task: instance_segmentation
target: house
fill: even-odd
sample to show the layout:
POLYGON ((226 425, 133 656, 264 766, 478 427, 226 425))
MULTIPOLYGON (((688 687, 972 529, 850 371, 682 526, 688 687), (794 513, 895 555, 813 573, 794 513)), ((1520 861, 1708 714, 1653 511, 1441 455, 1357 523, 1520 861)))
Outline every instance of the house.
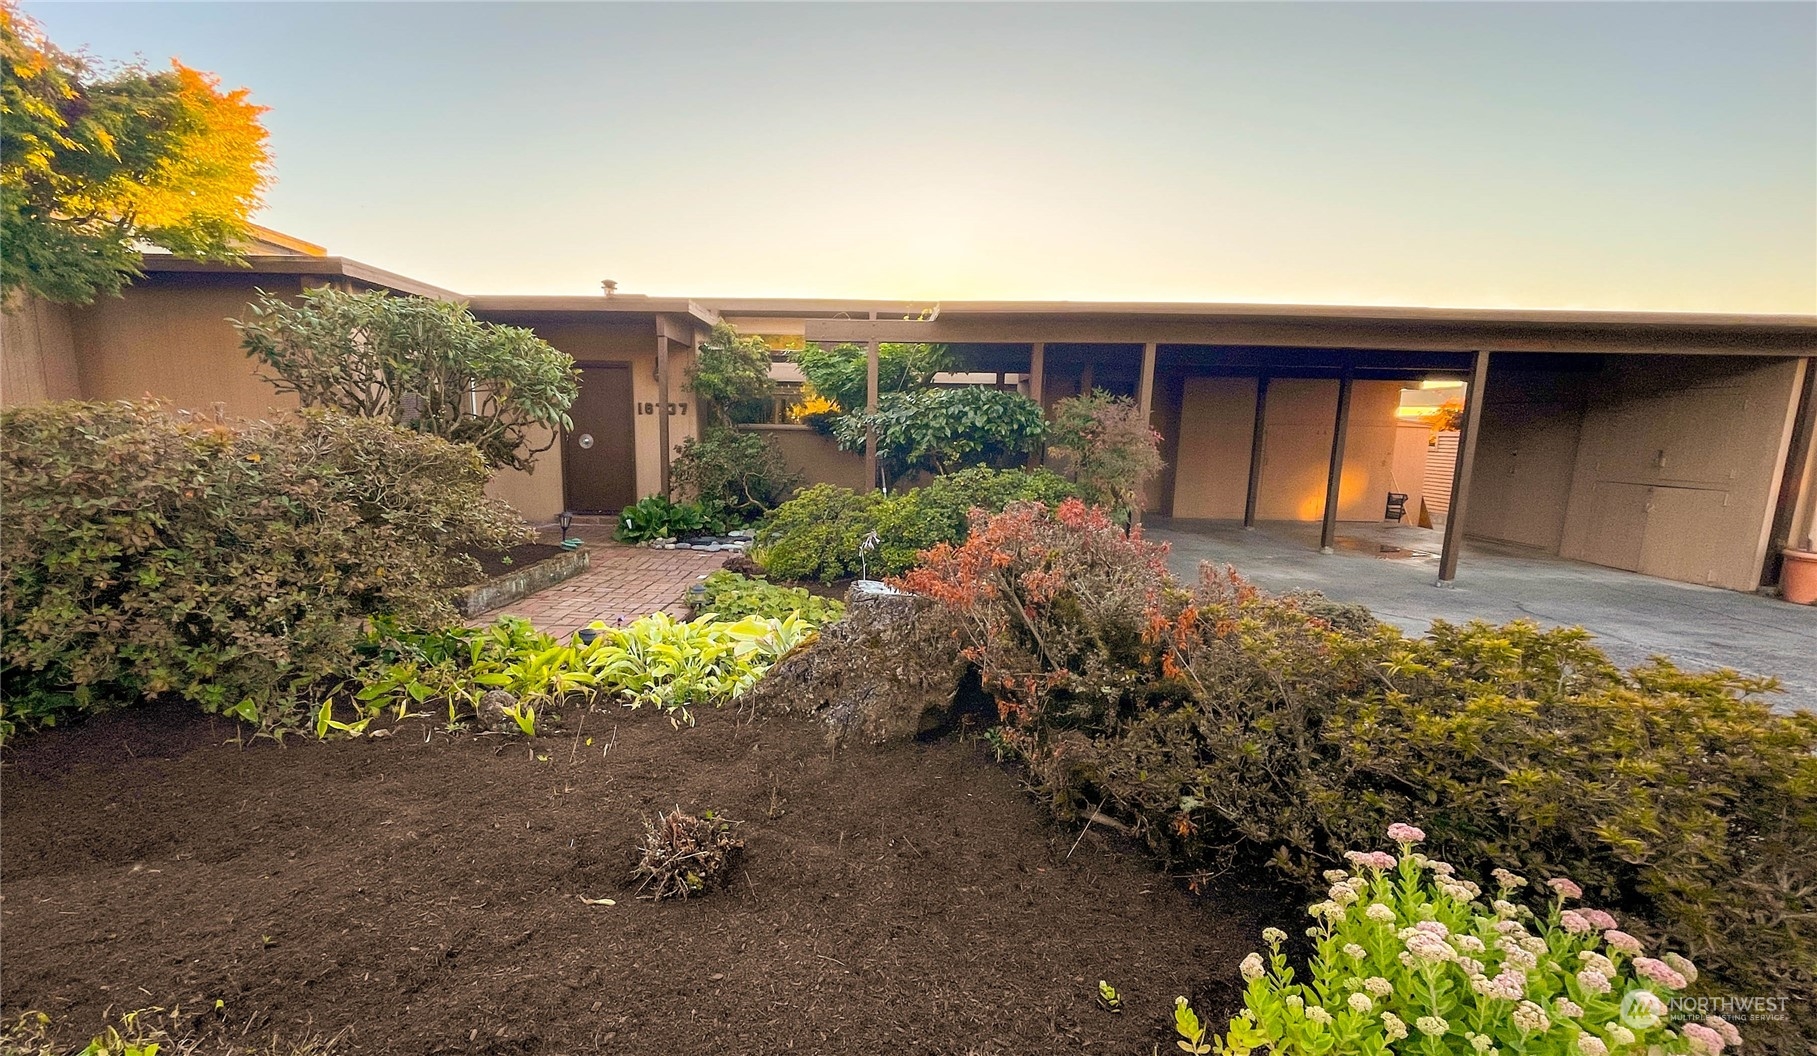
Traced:
MULTIPOLYGON (((1150 510, 1174 518, 1317 521, 1327 547, 1343 522, 1380 522, 1390 493, 1416 495, 1423 489, 1424 433, 1407 428, 1402 394, 1424 386, 1460 382, 1467 401, 1449 493, 1424 496, 1447 528, 1441 581, 1454 575, 1463 536, 1687 582, 1751 591, 1774 580, 1779 549, 1808 543, 1817 505, 1817 317, 1660 313, 1178 303, 954 302, 648 297, 608 289, 600 296, 473 296, 464 298, 479 319, 527 327, 575 358, 584 375, 571 430, 532 473, 501 472, 493 489, 535 522, 564 510, 609 511, 668 486, 668 458, 699 420, 684 382, 697 345, 720 319, 776 344, 923 341, 954 345, 985 378, 1018 388, 1045 404, 1094 386, 1136 398, 1163 436, 1167 470, 1152 484, 1150 510)), ((456 294, 266 231, 240 266, 146 256, 145 276, 116 297, 77 307, 28 302, 5 316, 0 348, 0 403, 158 396, 190 408, 256 417, 295 405, 259 378, 228 319, 242 315, 255 290, 296 291, 321 284, 456 299, 456 294)), ((809 478, 863 487, 876 473, 811 430, 781 422, 763 426, 809 478)))

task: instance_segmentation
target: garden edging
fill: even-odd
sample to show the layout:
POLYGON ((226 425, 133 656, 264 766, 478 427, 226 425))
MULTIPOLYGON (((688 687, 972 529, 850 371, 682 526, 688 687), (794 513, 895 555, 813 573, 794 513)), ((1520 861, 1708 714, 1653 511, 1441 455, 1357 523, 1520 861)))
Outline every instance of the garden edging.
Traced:
POLYGON ((590 567, 590 548, 583 546, 575 550, 555 556, 522 569, 489 579, 463 589, 457 600, 457 607, 466 617, 474 617, 510 604, 555 584, 579 575, 590 567))

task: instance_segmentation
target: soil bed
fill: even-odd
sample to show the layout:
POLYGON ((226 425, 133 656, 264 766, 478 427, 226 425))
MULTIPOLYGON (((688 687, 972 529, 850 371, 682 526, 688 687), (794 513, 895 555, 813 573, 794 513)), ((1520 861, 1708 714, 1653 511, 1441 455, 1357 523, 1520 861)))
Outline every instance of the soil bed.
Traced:
POLYGON ((593 712, 579 734, 523 739, 444 733, 409 723, 385 740, 235 744, 232 724, 174 707, 147 707, 38 736, 5 754, 4 956, 0 977, 8 1018, 35 1007, 53 1015, 58 1039, 80 1044, 113 1012, 154 1004, 207 1008, 220 998, 230 1020, 284 1033, 352 1031, 342 1051, 365 1053, 1130 1053, 1173 1048, 1167 1024, 1176 993, 1216 1016, 1238 1001, 1235 967, 1265 924, 1290 924, 1299 914, 1259 878, 1224 877, 1202 898, 1180 891, 1145 856, 1098 832, 1056 828, 1010 773, 964 741, 831 751, 816 722, 705 711, 691 730, 649 712, 593 712), (683 902, 646 903, 624 885, 644 817, 677 806, 739 818, 747 855, 732 888, 683 902), (1123 990, 1125 1012, 1111 1016, 1093 1003, 1099 977, 1123 990))
POLYGON ((559 546, 539 543, 526 543, 501 551, 483 551, 468 555, 480 564, 483 579, 490 579, 529 568, 533 565, 568 552, 559 546))

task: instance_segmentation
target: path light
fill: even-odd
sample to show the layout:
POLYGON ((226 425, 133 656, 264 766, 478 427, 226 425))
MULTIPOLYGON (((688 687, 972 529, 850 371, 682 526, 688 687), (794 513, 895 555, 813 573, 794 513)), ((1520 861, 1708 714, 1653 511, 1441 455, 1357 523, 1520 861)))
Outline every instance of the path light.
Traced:
POLYGON ((564 509, 558 516, 558 523, 561 533, 561 541, 566 542, 568 537, 568 533, 573 523, 573 512, 564 509))
POLYGON ((868 556, 880 545, 881 540, 876 531, 872 529, 859 543, 859 553, 861 564, 861 576, 852 586, 850 597, 853 602, 888 596, 899 596, 904 593, 883 582, 870 579, 868 573, 868 556))

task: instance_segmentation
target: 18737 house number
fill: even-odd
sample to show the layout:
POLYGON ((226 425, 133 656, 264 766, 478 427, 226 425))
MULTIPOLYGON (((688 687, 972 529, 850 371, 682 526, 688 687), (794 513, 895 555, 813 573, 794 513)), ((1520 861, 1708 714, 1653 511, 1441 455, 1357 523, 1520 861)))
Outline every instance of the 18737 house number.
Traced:
MULTIPOLYGON (((643 401, 636 404, 636 414, 641 415, 653 415, 658 413, 659 404, 652 401, 643 401)), ((683 401, 668 403, 668 412, 671 416, 680 415, 685 417, 688 413, 688 402, 683 401)))

